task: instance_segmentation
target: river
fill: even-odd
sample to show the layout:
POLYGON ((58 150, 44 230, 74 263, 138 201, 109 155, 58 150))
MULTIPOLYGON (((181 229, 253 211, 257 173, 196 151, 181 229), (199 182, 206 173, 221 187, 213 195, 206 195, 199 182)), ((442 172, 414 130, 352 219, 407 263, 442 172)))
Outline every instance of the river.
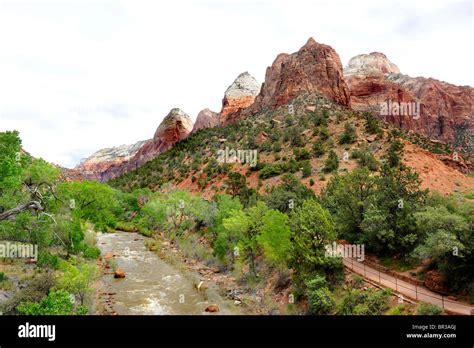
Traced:
POLYGON ((101 292, 114 295, 109 303, 110 310, 120 315, 186 315, 209 314, 204 311, 210 304, 217 304, 220 310, 217 314, 241 314, 241 307, 235 306, 232 301, 222 298, 217 291, 210 289, 199 292, 196 288, 192 279, 188 274, 183 274, 173 266, 165 262, 154 252, 148 250, 145 245, 145 237, 136 233, 118 231, 114 233, 98 233, 97 238, 97 244, 103 256, 108 252, 114 252, 116 266, 125 272, 126 277, 122 279, 115 279, 112 274, 108 273, 101 276, 101 292))

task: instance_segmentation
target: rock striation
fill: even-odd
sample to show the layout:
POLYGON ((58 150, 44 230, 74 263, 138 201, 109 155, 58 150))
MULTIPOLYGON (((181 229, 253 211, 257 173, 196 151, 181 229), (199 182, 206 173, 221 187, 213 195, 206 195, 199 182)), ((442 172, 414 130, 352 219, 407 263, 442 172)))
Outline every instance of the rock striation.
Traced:
POLYGON ((219 117, 219 125, 225 126, 235 122, 241 111, 254 103, 256 97, 260 91, 260 85, 254 77, 247 72, 244 72, 238 76, 232 84, 226 89, 222 104, 222 108, 219 117))
POLYGON ((100 150, 84 162, 75 169, 91 179, 105 182, 137 168, 156 157, 161 153, 171 148, 174 144, 188 136, 191 132, 193 128, 193 123, 190 117, 179 108, 173 108, 163 120, 157 129, 153 138, 147 141, 137 143, 132 147, 122 147, 111 149, 100 150), (124 156, 118 157, 119 153, 124 156))
POLYGON ((474 88, 467 86, 457 86, 431 78, 417 77, 412 77, 402 74, 396 65, 390 62, 383 53, 374 52, 369 54, 358 55, 350 60, 344 71, 345 77, 351 93, 351 103, 353 108, 357 110, 371 110, 390 123, 394 124, 401 128, 414 131, 443 142, 450 143, 468 150, 472 151, 474 128, 474 88), (398 114, 394 112, 387 113, 381 112, 381 107, 390 103, 394 103, 398 105, 419 105, 419 114, 413 113, 398 114))

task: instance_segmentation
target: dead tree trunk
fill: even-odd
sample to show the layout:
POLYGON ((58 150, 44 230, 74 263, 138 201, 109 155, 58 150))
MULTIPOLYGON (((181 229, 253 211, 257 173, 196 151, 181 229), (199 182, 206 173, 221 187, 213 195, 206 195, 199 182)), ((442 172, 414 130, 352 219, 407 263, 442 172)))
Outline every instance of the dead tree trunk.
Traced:
POLYGON ((30 201, 30 202, 23 204, 20 205, 14 208, 1 213, 0 216, 0 221, 5 220, 11 217, 29 209, 35 210, 38 211, 42 211, 44 210, 40 203, 36 201, 30 201))

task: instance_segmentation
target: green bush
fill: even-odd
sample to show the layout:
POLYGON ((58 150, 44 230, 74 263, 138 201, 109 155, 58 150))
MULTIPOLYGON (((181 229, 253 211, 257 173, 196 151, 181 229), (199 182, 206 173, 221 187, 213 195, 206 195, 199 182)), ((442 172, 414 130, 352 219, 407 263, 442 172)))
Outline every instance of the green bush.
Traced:
POLYGON ((345 126, 344 131, 340 138, 339 139, 339 144, 351 144, 355 142, 357 138, 357 136, 355 128, 352 124, 346 122, 345 126))
POLYGON ((83 315, 87 314, 87 308, 83 306, 78 306, 75 309, 71 298, 71 294, 63 290, 58 290, 56 291, 52 291, 43 299, 39 303, 31 302, 25 302, 20 304, 17 308, 18 313, 22 315, 83 315))
POLYGON ((334 172, 338 170, 339 166, 339 159, 336 153, 332 150, 329 153, 328 157, 325 162, 325 166, 322 170, 326 173, 334 172))
POLYGON ((442 308, 439 307, 433 304, 424 303, 420 303, 418 306, 416 313, 418 315, 441 315, 444 313, 442 309, 442 308))
POLYGON ((303 161, 302 166, 302 177, 305 178, 309 177, 312 173, 312 169, 311 164, 309 160, 305 160, 307 161, 303 161))
POLYGON ((60 259, 57 255, 53 255, 49 252, 40 250, 38 256, 37 265, 41 267, 45 267, 49 266, 53 268, 53 269, 57 269, 59 267, 59 263, 60 259))
POLYGON ((334 310, 336 305, 333 294, 329 290, 328 288, 324 287, 309 292, 308 296, 309 306, 309 314, 314 314, 318 315, 331 314, 334 310))
POLYGON ((271 177, 279 175, 283 172, 282 169, 281 165, 277 164, 273 165, 271 164, 267 164, 260 170, 259 175, 259 177, 262 179, 266 179, 271 177))
POLYGON ((326 150, 324 142, 320 139, 319 139, 312 145, 313 154, 318 158, 325 154, 326 150))
POLYGON ((369 169, 371 171, 377 171, 379 167, 379 163, 378 162, 372 153, 366 150, 360 149, 356 149, 358 150, 354 150, 351 154, 351 158, 356 159, 360 167, 365 167, 369 169))

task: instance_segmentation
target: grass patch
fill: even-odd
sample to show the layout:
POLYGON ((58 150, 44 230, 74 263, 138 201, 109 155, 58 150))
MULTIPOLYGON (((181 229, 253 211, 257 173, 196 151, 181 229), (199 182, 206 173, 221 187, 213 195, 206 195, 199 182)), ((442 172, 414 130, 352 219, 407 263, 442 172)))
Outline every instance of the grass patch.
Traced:
POLYGON ((416 267, 418 264, 416 260, 395 259, 391 257, 385 256, 379 257, 379 259, 381 265, 390 269, 400 272, 405 272, 410 270, 416 267))

